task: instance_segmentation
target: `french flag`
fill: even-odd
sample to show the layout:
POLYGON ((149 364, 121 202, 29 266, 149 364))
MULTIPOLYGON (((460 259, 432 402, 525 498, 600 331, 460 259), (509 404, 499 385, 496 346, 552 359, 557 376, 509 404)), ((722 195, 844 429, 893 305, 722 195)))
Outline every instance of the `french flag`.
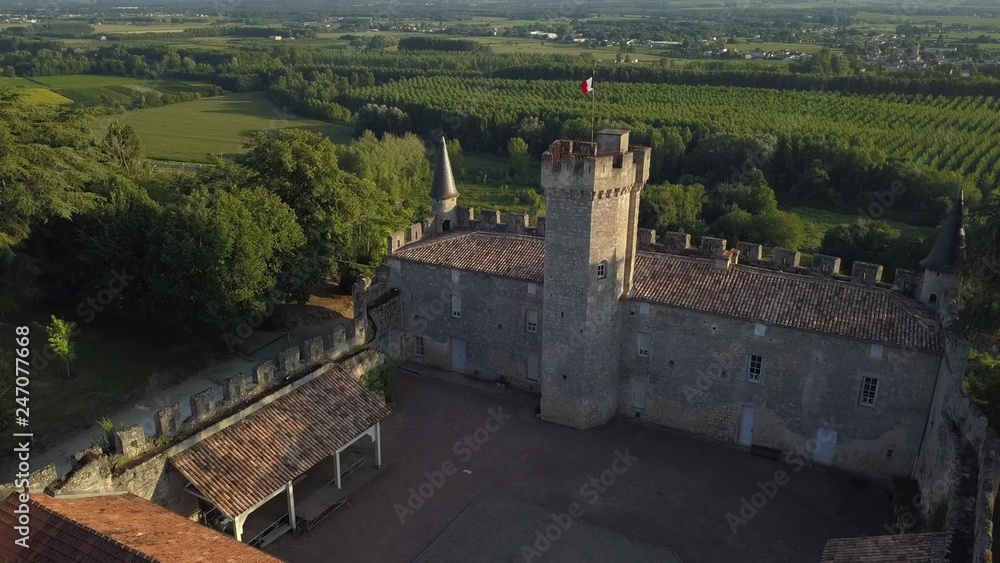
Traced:
POLYGON ((581 90, 583 94, 589 94, 593 89, 593 77, 591 77, 586 80, 580 83, 581 90))

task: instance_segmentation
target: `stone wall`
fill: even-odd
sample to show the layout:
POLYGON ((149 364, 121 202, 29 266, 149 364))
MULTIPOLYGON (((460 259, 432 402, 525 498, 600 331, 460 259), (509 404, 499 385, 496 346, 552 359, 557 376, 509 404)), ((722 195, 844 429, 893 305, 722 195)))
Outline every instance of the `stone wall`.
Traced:
POLYGON ((425 364, 453 370, 453 347, 458 340, 465 344, 465 368, 459 371, 484 380, 493 381, 502 376, 515 386, 537 392, 539 384, 527 380, 527 366, 533 354, 536 362, 541 351, 542 335, 545 329, 542 314, 542 283, 487 275, 407 261, 397 261, 393 268, 392 285, 402 288, 399 299, 405 338, 405 356, 425 364), (534 310, 538 320, 535 332, 528 332, 526 322, 529 310, 534 310), (461 318, 452 316, 452 295, 461 298, 461 318), (418 357, 415 341, 418 337, 423 342, 423 355, 418 357))
POLYGON ((870 357, 871 343, 646 303, 631 301, 623 318, 618 411, 633 417, 638 409, 641 418, 727 442, 737 441, 742 405, 755 407, 752 444, 798 454, 806 447, 805 461, 811 461, 817 439, 834 439, 832 466, 874 477, 909 476, 916 460, 934 391, 940 356, 934 353, 910 350, 885 345, 882 359, 870 357), (861 406, 859 399, 865 376, 879 379, 876 406, 861 406), (746 373, 750 354, 762 357, 762 371, 759 382, 750 381, 746 373), (648 356, 638 355, 638 333, 649 334, 648 356), (644 388, 645 402, 635 405, 644 388), (637 398, 634 393, 635 386, 641 386, 637 398))
MULTIPOLYGON (((546 217, 538 217, 536 224, 532 225, 528 213, 502 213, 496 210, 483 209, 477 214, 475 208, 463 207, 456 207, 456 220, 458 229, 491 231, 538 236, 544 236, 545 232, 546 217)), ((436 236, 437 231, 433 227, 436 218, 430 216, 421 223, 412 224, 404 230, 393 233, 388 236, 387 249, 390 255, 407 245, 436 236)))
POLYGON ((946 528, 950 533, 952 551, 958 555, 957 560, 970 560, 976 563, 984 563, 992 560, 993 529, 992 520, 997 492, 1000 487, 1000 465, 998 461, 1000 442, 994 429, 988 426, 986 418, 964 393, 962 383, 967 369, 970 343, 949 335, 946 356, 939 375, 932 418, 928 423, 922 450, 913 475, 919 485, 920 496, 914 503, 925 523, 929 523, 941 507, 947 508, 946 528))
MULTIPOLYGON (((96 444, 73 455, 73 468, 60 479, 53 464, 31 474, 28 489, 32 492, 46 491, 54 496, 83 495, 130 492, 188 517, 198 508, 195 498, 184 490, 186 479, 169 462, 169 456, 240 420, 268 402, 261 399, 289 392, 297 383, 325 372, 331 361, 358 378, 383 362, 385 356, 373 350, 352 351, 363 343, 363 338, 348 338, 343 327, 338 327, 329 334, 315 338, 281 352, 275 360, 268 360, 253 368, 253 382, 248 384, 242 373, 227 380, 221 400, 216 400, 212 388, 190 397, 192 416, 180 421, 178 404, 158 411, 154 416, 155 432, 148 437, 140 424, 116 432, 115 451, 107 454, 96 444), (285 366, 293 371, 285 371, 277 366, 285 366)), ((0 485, 0 493, 8 494, 19 489, 14 483, 0 485)))
MULTIPOLYGON (((748 242, 739 242, 731 247, 740 250, 738 263, 806 275, 821 276, 839 280, 893 289, 913 296, 919 278, 915 272, 898 268, 893 274, 892 284, 884 280, 884 266, 857 261, 852 264, 851 272, 842 272, 842 260, 838 257, 814 254, 812 262, 808 267, 801 264, 801 252, 791 249, 773 248, 771 259, 764 258, 764 248, 759 244, 748 242)), ((647 251, 705 257, 714 256, 718 251, 727 249, 727 240, 711 237, 702 237, 700 246, 693 246, 690 234, 674 232, 659 233, 650 229, 638 229, 639 249, 647 251)))

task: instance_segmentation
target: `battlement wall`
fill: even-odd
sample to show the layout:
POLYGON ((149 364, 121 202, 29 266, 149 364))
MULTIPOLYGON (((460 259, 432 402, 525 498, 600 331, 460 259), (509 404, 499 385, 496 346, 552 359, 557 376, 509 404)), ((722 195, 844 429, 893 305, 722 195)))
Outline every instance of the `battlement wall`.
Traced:
MULTIPOLYGON (((527 213, 517 213, 513 212, 503 213, 497 210, 485 209, 478 210, 468 207, 456 207, 456 229, 487 231, 529 235, 543 237, 545 232, 545 217, 538 217, 536 222, 532 224, 530 217, 527 213)), ((408 245, 432 238, 436 236, 434 231, 424 227, 433 222, 434 218, 428 218, 422 223, 414 223, 403 231, 399 231, 388 236, 388 254, 392 254, 408 245)))
POLYGON ((842 258, 814 253, 811 265, 801 265, 801 253, 795 249, 773 248, 771 259, 764 259, 764 247, 759 244, 740 241, 728 249, 726 239, 705 236, 701 237, 700 246, 692 245, 690 234, 675 232, 658 233, 654 230, 641 228, 637 230, 640 250, 709 258, 715 257, 724 251, 735 249, 739 251, 732 259, 744 264, 799 274, 826 277, 855 283, 892 289, 911 294, 919 281, 918 273, 910 270, 896 269, 891 283, 883 279, 884 269, 883 265, 855 261, 849 273, 841 271, 842 258))

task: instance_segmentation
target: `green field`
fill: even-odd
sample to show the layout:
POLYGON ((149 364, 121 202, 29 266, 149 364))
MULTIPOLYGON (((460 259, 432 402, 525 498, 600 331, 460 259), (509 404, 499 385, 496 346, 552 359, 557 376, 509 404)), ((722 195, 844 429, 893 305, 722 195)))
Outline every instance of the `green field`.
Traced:
POLYGON ((0 79, 0 88, 11 87, 25 90, 29 103, 78 104, 82 106, 92 107, 118 103, 126 108, 137 93, 161 93, 174 94, 182 92, 190 92, 207 93, 210 85, 206 84, 172 80, 156 81, 124 77, 100 75, 66 75, 59 76, 7 79, 0 79))
POLYGON ((110 119, 117 119, 124 124, 130 124, 137 132, 147 157, 159 160, 187 162, 208 162, 208 154, 231 155, 242 152, 242 144, 253 131, 288 128, 302 128, 326 134, 336 143, 348 142, 354 131, 348 126, 285 115, 259 92, 207 98, 155 108, 137 110, 99 120, 95 127, 96 134, 102 135, 110 119))

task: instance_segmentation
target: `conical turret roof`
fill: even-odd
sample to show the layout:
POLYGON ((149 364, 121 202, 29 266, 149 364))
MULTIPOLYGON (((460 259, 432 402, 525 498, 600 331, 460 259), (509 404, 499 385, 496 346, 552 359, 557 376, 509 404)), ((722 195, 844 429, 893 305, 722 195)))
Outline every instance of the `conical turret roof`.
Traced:
POLYGON ((956 265, 965 247, 964 218, 964 198, 961 194, 955 201, 930 252, 926 258, 920 262, 921 266, 928 270, 940 272, 947 272, 956 265))
POLYGON ((446 145, 444 135, 438 140, 438 152, 433 181, 429 196, 437 200, 442 200, 456 198, 459 196, 454 178, 446 145))

